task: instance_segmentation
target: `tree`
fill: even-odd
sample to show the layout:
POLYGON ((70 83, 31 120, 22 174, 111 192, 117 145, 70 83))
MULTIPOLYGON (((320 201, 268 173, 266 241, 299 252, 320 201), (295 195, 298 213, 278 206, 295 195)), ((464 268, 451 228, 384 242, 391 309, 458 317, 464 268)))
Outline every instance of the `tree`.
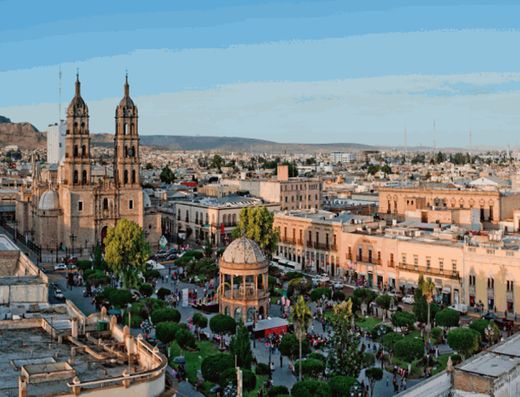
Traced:
POLYGON ((142 229, 137 223, 124 218, 118 221, 116 227, 110 227, 104 240, 105 248, 105 259, 110 269, 122 279, 125 288, 137 287, 139 281, 138 274, 146 269, 146 262, 150 253, 150 248, 142 229))
POLYGON ((221 347, 223 346, 223 334, 234 334, 236 329, 236 324, 235 320, 231 317, 223 314, 218 314, 210 319, 210 328, 213 333, 220 335, 221 347))
POLYGON ((449 308, 447 308, 438 312, 435 316, 435 320, 437 325, 443 327, 455 327, 459 325, 460 316, 459 312, 449 308))
POLYGON ((217 353, 209 356, 204 359, 201 364, 201 371, 204 378, 207 381, 215 383, 219 382, 219 374, 229 368, 234 368, 234 358, 230 354, 224 353, 217 353))
POLYGON ((369 303, 375 300, 377 295, 375 292, 368 288, 360 288, 355 290, 354 289, 353 298, 353 304, 355 308, 360 309, 363 313, 366 312, 369 303))
POLYGON ((154 290, 153 286, 151 284, 145 283, 146 284, 142 284, 139 288, 139 291, 142 295, 146 297, 150 297, 153 294, 154 290))
POLYGON ((192 322, 196 329, 196 333, 199 338, 200 338, 200 330, 208 326, 208 320, 206 316, 199 312, 197 312, 193 314, 192 318, 192 322))
POLYGON ((339 376, 333 376, 328 382, 331 392, 331 397, 350 397, 350 388, 355 384, 356 380, 354 377, 337 375, 339 376))
POLYGON ((500 330, 494 321, 490 321, 485 319, 475 319, 470 323, 469 327, 477 332, 481 335, 481 339, 490 342, 488 343, 493 343, 497 342, 500 338, 500 330))
MULTIPOLYGON (((288 282, 287 293, 288 297, 292 297, 295 293, 298 295, 304 295, 310 290, 312 286, 310 281, 306 278, 304 277, 298 277, 293 279, 288 282)), ((273 283, 269 283, 270 286, 273 283)))
POLYGON ((174 182, 175 178, 175 176, 173 172, 169 167, 167 164, 162 170, 160 174, 160 178, 161 182, 168 184, 170 184, 174 182))
POLYGON ((249 332, 245 326, 241 322, 237 328, 236 334, 232 338, 230 344, 230 352, 233 357, 236 357, 238 366, 242 368, 250 369, 253 356, 251 349, 250 337, 249 332))
POLYGON ((193 349, 196 347, 196 343, 195 336, 187 329, 183 327, 181 327, 176 331, 175 335, 175 339, 179 345, 182 349, 190 348, 193 349))
POLYGON ((393 314, 392 319, 392 324, 397 327, 405 327, 409 329, 409 330, 414 328, 414 324, 416 319, 414 314, 410 312, 398 311, 393 314))
POLYGON ((359 340, 355 335, 350 328, 352 316, 352 302, 349 298, 349 300, 333 306, 332 321, 332 336, 330 340, 330 347, 328 357, 328 366, 331 373, 335 375, 340 375, 357 377, 361 368, 362 362, 362 354, 359 348, 359 340))
POLYGON ((387 312, 390 308, 392 302, 392 298, 390 295, 384 294, 385 295, 381 295, 377 296, 375 300, 376 304, 384 310, 384 315, 386 318, 387 312))
POLYGON ((103 290, 101 297, 106 299, 111 305, 117 308, 123 308, 133 301, 132 293, 126 289, 119 289, 108 287, 103 290))
POLYGON ((301 364, 302 354, 302 344, 307 335, 307 331, 312 321, 312 313, 310 309, 305 301, 304 297, 300 295, 293 309, 292 314, 292 319, 294 326, 295 334, 299 342, 299 379, 301 382, 302 376, 302 368, 301 364))
POLYGON ((468 357, 479 349, 481 338, 479 333, 473 329, 466 327, 462 327, 451 330, 448 334, 448 345, 453 349, 460 353, 466 358, 468 357))
POLYGON ((279 238, 278 232, 273 228, 274 216, 266 207, 260 206, 254 207, 246 207, 241 210, 237 227, 233 230, 233 237, 237 238, 242 235, 256 242, 265 254, 269 256, 275 251, 279 238))
MULTIPOLYGON (((299 354, 299 341, 295 334, 291 333, 285 333, 282 338, 279 347, 281 354, 288 357, 292 360, 299 354)), ((310 351, 310 347, 307 338, 305 338, 302 344, 302 354, 306 354, 310 351)))
POLYGON ((210 164, 210 168, 215 168, 220 170, 221 168, 224 164, 224 160, 220 155, 216 154, 215 154, 211 160, 210 164))
POLYGON ((383 371, 381 368, 377 367, 372 367, 365 370, 365 374, 367 377, 369 382, 371 394, 369 395, 373 396, 375 385, 376 382, 382 379, 383 375, 383 371))
POLYGON ((158 324, 162 322, 168 321, 177 323, 181 320, 181 315, 179 311, 175 309, 171 308, 160 308, 153 311, 151 315, 151 319, 153 324, 158 324))
POLYGON ((431 309, 431 304, 433 300, 436 288, 434 283, 431 278, 425 279, 422 274, 420 274, 418 284, 421 291, 427 303, 427 317, 426 336, 425 340, 429 342, 429 335, 431 327, 430 315, 431 309))
POLYGON ((424 297, 421 290, 417 288, 414 293, 414 298, 413 311, 416 316, 416 320, 424 324, 427 323, 428 311, 428 305, 430 308, 430 316, 434 318, 436 314, 440 309, 438 305, 432 302, 429 306, 424 297))
POLYGON ((291 397, 307 397, 311 396, 316 397, 330 397, 331 394, 329 385, 325 382, 313 379, 308 379, 296 382, 293 386, 291 390, 291 397))
POLYGON ((306 359, 298 360, 297 365, 302 368, 302 374, 307 377, 316 378, 320 377, 323 373, 325 369, 325 364, 320 360, 312 358, 308 358, 306 359))
POLYGON ((390 351, 393 351, 396 343, 404 338, 405 337, 401 334, 396 332, 391 332, 385 335, 384 335, 382 339, 382 343, 385 348, 390 351))
POLYGON ((395 343, 394 348, 394 353, 397 358, 404 360, 411 363, 414 360, 419 358, 423 356, 424 352, 424 346, 422 340, 409 336, 407 336, 400 340, 395 343))
POLYGON ((330 288, 323 287, 319 287, 311 291, 311 300, 314 302, 324 297, 327 299, 330 299, 332 295, 332 292, 330 288))
POLYGON ((156 325, 156 335, 157 339, 166 344, 170 343, 171 341, 175 340, 176 334, 180 327, 179 323, 173 322, 168 321, 166 322, 161 322, 156 325))

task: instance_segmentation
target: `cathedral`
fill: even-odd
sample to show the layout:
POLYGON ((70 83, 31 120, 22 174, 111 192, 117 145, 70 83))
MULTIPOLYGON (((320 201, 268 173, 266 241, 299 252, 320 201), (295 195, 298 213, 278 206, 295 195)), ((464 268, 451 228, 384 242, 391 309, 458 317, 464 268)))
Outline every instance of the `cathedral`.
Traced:
POLYGON ((160 214, 152 208, 150 199, 142 189, 140 181, 140 165, 138 123, 138 110, 130 96, 127 77, 124 86, 124 95, 116 109, 113 164, 110 173, 106 166, 104 173, 93 172, 93 160, 91 154, 91 139, 89 131, 89 110, 81 95, 81 84, 77 75, 75 86, 75 95, 67 109, 64 159, 56 166, 49 165, 43 168, 33 163, 33 178, 31 186, 20 190, 16 205, 16 219, 18 232, 38 246, 42 253, 42 260, 51 261, 66 254, 80 256, 87 256, 97 244, 102 244, 108 228, 115 225, 119 219, 124 218, 134 221, 140 225, 152 247, 157 246, 161 235, 161 225, 160 214))

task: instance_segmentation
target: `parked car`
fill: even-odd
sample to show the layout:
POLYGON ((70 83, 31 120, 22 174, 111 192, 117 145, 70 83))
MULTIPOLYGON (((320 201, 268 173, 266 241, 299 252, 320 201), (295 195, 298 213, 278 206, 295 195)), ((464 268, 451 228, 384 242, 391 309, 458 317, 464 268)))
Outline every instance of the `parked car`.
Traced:
POLYGON ((463 304, 457 303, 459 304, 454 304, 449 306, 449 308, 458 312, 462 314, 467 314, 468 310, 468 306, 463 304))
POLYGON ((514 324, 512 320, 507 320, 509 319, 499 317, 496 313, 492 312, 488 312, 482 316, 482 318, 490 321, 493 320, 496 325, 501 329, 510 329, 512 328, 514 324))
POLYGON ((344 284, 338 281, 333 284, 334 289, 341 290, 344 288, 344 284))
POLYGON ((56 271, 63 270, 67 270, 67 265, 64 263, 58 263, 54 265, 54 270, 56 271))
POLYGON ((402 301, 403 303, 411 305, 414 304, 414 296, 412 295, 405 295, 402 299, 402 301))
POLYGON ((60 289, 56 289, 54 293, 54 297, 59 300, 65 300, 65 296, 64 295, 60 289))

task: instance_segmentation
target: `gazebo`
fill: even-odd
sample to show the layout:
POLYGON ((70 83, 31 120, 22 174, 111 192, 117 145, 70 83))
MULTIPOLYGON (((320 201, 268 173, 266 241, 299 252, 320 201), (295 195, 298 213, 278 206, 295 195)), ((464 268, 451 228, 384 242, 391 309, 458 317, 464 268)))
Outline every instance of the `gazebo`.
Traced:
POLYGON ((225 249, 219 264, 219 309, 220 313, 234 317, 236 321, 240 320, 244 323, 266 318, 268 314, 269 306, 268 272, 269 264, 258 245, 253 241, 244 237, 235 240, 225 249))

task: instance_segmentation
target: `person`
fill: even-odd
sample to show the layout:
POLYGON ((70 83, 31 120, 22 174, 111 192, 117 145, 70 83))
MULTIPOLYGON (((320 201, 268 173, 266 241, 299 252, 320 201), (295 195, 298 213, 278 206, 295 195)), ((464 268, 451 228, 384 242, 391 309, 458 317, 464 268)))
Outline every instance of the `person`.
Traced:
POLYGON ((283 356, 280 352, 280 368, 284 367, 283 366, 283 356))
POLYGON ((393 382, 394 393, 397 393, 399 391, 399 387, 397 379, 397 378, 394 374, 394 377, 392 382, 393 382))
POLYGON ((272 373, 273 372, 275 368, 274 361, 271 361, 270 365, 270 369, 272 373))

